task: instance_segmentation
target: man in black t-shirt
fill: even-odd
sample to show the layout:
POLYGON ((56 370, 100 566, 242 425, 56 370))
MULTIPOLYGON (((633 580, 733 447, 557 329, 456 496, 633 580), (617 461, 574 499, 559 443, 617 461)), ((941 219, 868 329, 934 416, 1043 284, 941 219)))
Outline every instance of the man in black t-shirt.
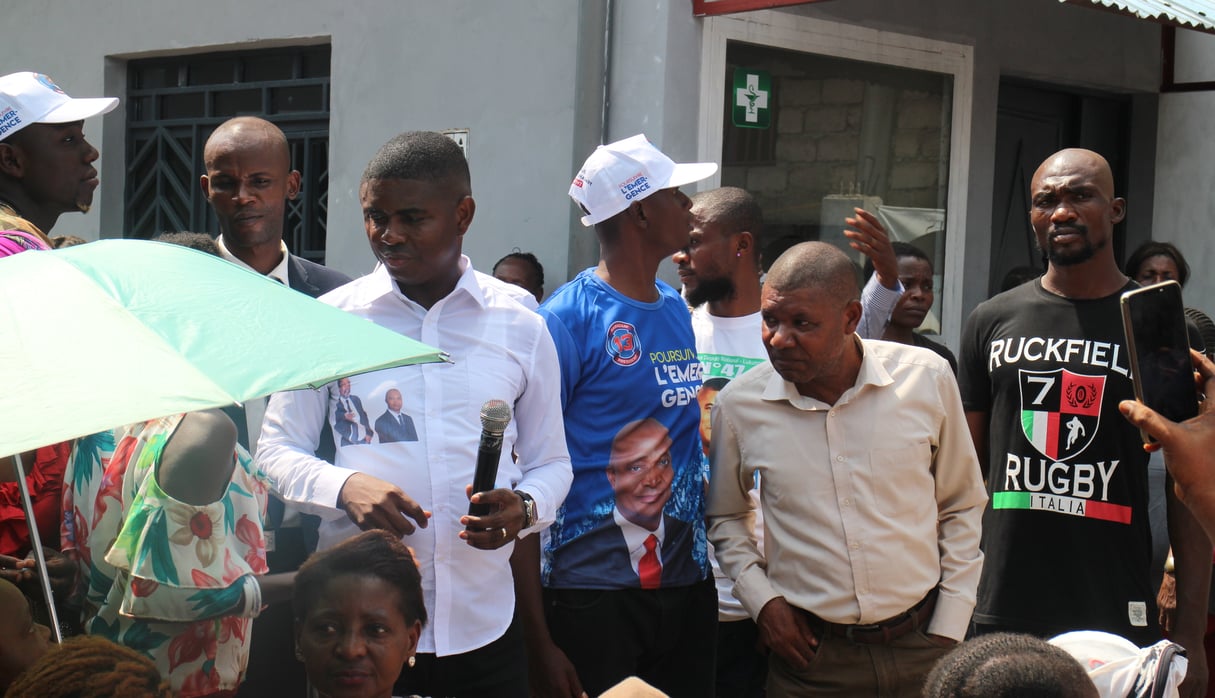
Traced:
MULTIPOLYGON (((1150 550, 1145 453, 1137 431, 1118 415, 1117 403, 1134 396, 1126 345, 1120 322, 1119 295, 1136 285, 1120 272, 1114 256, 1112 229, 1125 215, 1125 200, 1113 196, 1113 181, 1107 161, 1092 151, 1069 149, 1050 156, 1032 176, 1030 221, 1049 266, 1044 276, 986 301, 973 311, 964 332, 960 375, 963 403, 991 496, 983 521, 984 568, 974 618, 975 633, 1008 630, 1047 636, 1071 630, 1105 630, 1147 645, 1161 638, 1149 578, 1150 550)), ((1183 695, 1202 695, 1208 675, 1201 647, 1212 547, 1190 514, 1177 502, 1170 489, 1170 536, 1177 558, 1178 620, 1171 639, 1192 650, 1183 695)))

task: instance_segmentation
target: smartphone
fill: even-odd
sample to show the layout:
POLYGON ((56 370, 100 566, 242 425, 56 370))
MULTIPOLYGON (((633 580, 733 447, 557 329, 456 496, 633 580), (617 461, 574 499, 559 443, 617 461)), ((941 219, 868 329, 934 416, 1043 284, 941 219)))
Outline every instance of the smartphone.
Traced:
MULTIPOLYGON (((1167 281, 1126 292, 1121 297, 1121 306, 1136 397, 1144 404, 1170 420, 1178 422, 1198 416, 1199 401, 1190 354, 1189 334, 1185 318, 1180 285, 1175 281, 1167 281)), ((1146 432, 1141 432, 1146 443, 1152 440, 1146 432)))

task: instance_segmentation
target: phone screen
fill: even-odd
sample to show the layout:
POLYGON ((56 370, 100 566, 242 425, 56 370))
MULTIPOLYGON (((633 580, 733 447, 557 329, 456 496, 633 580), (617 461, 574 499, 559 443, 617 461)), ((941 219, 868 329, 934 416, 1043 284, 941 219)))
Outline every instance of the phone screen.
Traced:
POLYGON ((1179 284, 1170 281, 1128 292, 1122 296, 1124 326, 1132 354, 1132 369, 1136 392, 1141 402, 1171 420, 1180 422, 1198 415, 1198 399, 1189 352, 1190 347, 1179 284))

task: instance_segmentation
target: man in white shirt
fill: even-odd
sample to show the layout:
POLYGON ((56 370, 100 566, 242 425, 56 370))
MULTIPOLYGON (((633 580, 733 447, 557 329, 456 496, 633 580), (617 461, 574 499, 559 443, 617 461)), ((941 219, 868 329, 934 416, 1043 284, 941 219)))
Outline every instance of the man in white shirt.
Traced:
POLYGON ((861 313, 854 266, 839 249, 815 241, 790 248, 771 268, 761 296, 762 338, 770 360, 736 378, 719 394, 712 418, 711 473, 708 503, 709 535, 722 569, 735 582, 734 593, 758 624, 760 639, 770 650, 768 696, 916 695, 933 663, 966 634, 983 559, 978 547, 981 514, 987 498, 949 364, 929 350, 859 338, 854 334, 861 313), (755 541, 752 490, 761 477, 760 501, 766 530, 762 554, 755 541), (871 437, 880 424, 881 440, 871 437))
POLYGON ((513 619, 515 603, 510 558, 515 538, 535 532, 551 522, 573 479, 563 429, 556 350, 541 318, 518 301, 528 292, 475 271, 460 250, 475 211, 467 163, 459 147, 440 133, 408 132, 392 139, 382 147, 363 172, 360 196, 370 247, 381 264, 370 274, 325 296, 321 300, 450 353, 452 362, 385 370, 351 377, 352 390, 373 403, 395 388, 405 399, 402 407, 414 415, 418 440, 339 449, 333 466, 311 455, 327 419, 335 387, 275 394, 268 408, 257 459, 279 494, 321 516, 320 547, 325 548, 364 529, 382 528, 401 535, 414 552, 421 572, 424 598, 430 619, 420 638, 417 665, 403 673, 395 691, 428 695, 527 696, 526 659, 521 631, 513 619), (515 413, 505 432, 496 489, 472 495, 472 500, 491 506, 490 515, 466 516, 478 447, 481 405, 492 398, 508 401, 515 413))

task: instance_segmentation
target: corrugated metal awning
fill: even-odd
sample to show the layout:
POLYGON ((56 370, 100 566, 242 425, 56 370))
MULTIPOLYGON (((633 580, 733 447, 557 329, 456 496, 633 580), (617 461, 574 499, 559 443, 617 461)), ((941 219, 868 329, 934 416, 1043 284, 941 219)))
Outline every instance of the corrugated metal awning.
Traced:
POLYGON ((1085 6, 1095 6, 1143 19, 1154 21, 1161 24, 1211 33, 1215 33, 1215 0, 1059 0, 1059 2, 1085 6))

